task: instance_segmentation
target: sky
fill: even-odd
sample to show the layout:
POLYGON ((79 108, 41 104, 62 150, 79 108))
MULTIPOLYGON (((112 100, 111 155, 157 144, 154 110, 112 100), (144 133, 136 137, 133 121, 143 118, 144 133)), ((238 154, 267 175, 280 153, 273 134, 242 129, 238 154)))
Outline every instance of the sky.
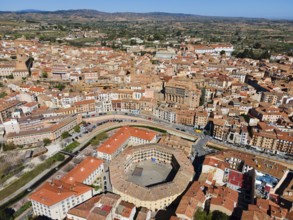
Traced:
POLYGON ((217 16, 237 17, 274 18, 288 18, 293 19, 293 0, 0 0, 0 11, 17 11, 25 9, 33 9, 49 11, 73 9, 93 9, 106 12, 162 12, 183 13, 200 15, 217 16))

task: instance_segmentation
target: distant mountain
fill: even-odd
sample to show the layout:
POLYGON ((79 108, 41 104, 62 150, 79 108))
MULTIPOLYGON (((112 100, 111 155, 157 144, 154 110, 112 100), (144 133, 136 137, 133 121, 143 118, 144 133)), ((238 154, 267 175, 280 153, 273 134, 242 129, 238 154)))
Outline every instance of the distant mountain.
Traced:
POLYGON ((119 12, 111 13, 94 10, 83 9, 79 10, 70 10, 48 11, 44 11, 32 9, 26 9, 19 11, 14 12, 4 11, 0 11, 0 19, 3 20, 11 19, 14 20, 23 20, 46 21, 56 21, 89 22, 93 22, 101 20, 108 21, 207 21, 216 19, 217 20, 229 20, 227 21, 243 20, 258 21, 264 19, 242 18, 220 17, 206 16, 178 13, 154 12, 146 13, 124 12, 119 12))
POLYGON ((44 12, 42 10, 30 9, 25 9, 23 10, 17 11, 17 13, 37 13, 44 12))

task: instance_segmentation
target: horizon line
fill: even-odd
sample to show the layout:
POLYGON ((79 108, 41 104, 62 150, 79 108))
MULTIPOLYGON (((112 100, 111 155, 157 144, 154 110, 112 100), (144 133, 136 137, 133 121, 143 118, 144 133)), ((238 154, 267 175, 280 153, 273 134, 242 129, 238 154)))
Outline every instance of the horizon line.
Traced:
POLYGON ((51 10, 31 9, 11 10, 0 10, 0 12, 15 13, 32 13, 49 12, 68 11, 79 11, 84 10, 95 11, 99 12, 112 14, 119 13, 130 13, 143 14, 158 13, 175 14, 179 14, 193 16, 209 17, 222 18, 238 18, 255 19, 259 19, 278 20, 293 20, 293 17, 262 17, 246 16, 242 16, 222 15, 208 15, 196 14, 181 12, 177 12, 157 11, 142 12, 132 11, 102 11, 95 9, 80 8, 78 9, 61 9, 51 10))

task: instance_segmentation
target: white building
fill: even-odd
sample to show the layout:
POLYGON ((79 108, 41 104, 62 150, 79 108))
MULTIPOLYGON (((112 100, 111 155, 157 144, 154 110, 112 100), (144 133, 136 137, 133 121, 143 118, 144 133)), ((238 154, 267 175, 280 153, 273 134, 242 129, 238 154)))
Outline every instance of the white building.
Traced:
POLYGON ((132 127, 122 127, 111 137, 109 138, 97 148, 97 157, 105 160, 110 161, 114 158, 121 152, 125 149, 127 145, 138 145, 150 143, 156 143, 157 139, 157 133, 150 131, 142 129, 140 129, 132 127))
POLYGON ((15 78, 19 78, 28 77, 29 75, 29 74, 28 70, 17 70, 15 69, 12 73, 13 77, 15 78))
MULTIPOLYGON (((220 185, 224 185, 225 184, 223 180, 224 179, 225 171, 226 168, 222 166, 221 161, 216 160, 209 158, 207 159, 205 159, 202 168, 202 173, 204 173, 209 174, 209 173, 213 174, 213 178, 212 180, 216 181, 216 183, 220 185)), ((213 182, 208 182, 208 184, 211 184, 213 182)))
POLYGON ((158 118, 169 122, 170 123, 176 123, 176 115, 175 108, 171 108, 165 105, 162 105, 157 108, 153 108, 153 115, 158 118))
POLYGON ((20 131, 20 126, 17 120, 16 119, 12 119, 9 121, 7 121, 3 123, 3 124, 6 134, 11 133, 19 133, 20 131))
POLYGON ((38 109, 38 103, 36 102, 30 102, 28 103, 27 103, 20 107, 22 110, 24 114, 28 114, 33 113, 31 112, 38 109))
POLYGON ((76 182, 80 182, 87 185, 94 185, 97 180, 97 178, 102 176, 104 171, 104 165, 102 160, 92 157, 88 157, 85 159, 68 173, 67 175, 62 178, 63 181, 72 184, 76 182))
POLYGON ((11 64, 12 65, 1 65, 0 68, 0 77, 5 77, 11 75, 12 75, 12 74, 15 69, 15 65, 11 64))
POLYGON ((217 55, 220 55, 221 51, 225 51, 225 55, 230 56, 231 56, 231 55, 234 50, 234 49, 233 45, 229 44, 214 44, 210 46, 214 49, 213 53, 217 55))
MULTIPOLYGON (((66 217, 68 210, 84 202, 89 199, 93 197, 93 189, 86 185, 92 185, 103 184, 101 183, 97 183, 97 178, 103 175, 104 168, 103 161, 99 159, 91 157, 88 157, 79 164, 68 173, 60 180, 55 180, 50 183, 49 181, 43 185, 35 192, 30 196, 30 200, 32 201, 33 209, 35 215, 44 215, 52 219, 63 219, 66 217)), ((104 178, 100 178, 101 182, 104 178)))
POLYGON ((67 214, 68 210, 79 204, 84 202, 92 197, 92 188, 83 184, 79 183, 72 184, 68 184, 62 181, 55 180, 51 182, 47 182, 34 192, 33 192, 29 198, 32 204, 34 215, 39 216, 43 215, 53 219, 61 220, 65 218, 67 214))
POLYGON ((211 47, 204 45, 196 45, 194 46, 195 50, 195 53, 200 54, 207 54, 205 53, 209 54, 214 52, 214 49, 211 47))

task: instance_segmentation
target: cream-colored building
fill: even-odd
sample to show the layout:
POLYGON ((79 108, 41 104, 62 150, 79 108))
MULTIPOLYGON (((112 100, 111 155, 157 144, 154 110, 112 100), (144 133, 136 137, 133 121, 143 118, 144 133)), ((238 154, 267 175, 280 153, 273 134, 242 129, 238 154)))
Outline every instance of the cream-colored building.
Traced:
POLYGON ((72 129, 77 125, 81 123, 82 120, 80 115, 74 115, 67 117, 58 123, 46 128, 37 130, 30 130, 22 131, 18 133, 9 133, 7 136, 7 142, 14 143, 15 145, 19 145, 32 144, 40 142, 47 138, 51 140, 55 140, 60 137, 63 133, 72 129))
POLYGON ((155 211, 166 208, 169 205, 180 195, 184 192, 190 181, 192 181, 194 174, 193 166, 182 150, 170 148, 164 145, 156 144, 147 144, 138 146, 130 147, 126 149, 115 159, 110 162, 110 178, 112 185, 113 192, 121 196, 122 199, 126 201, 134 204, 138 207, 145 207, 153 211, 155 211), (164 183, 148 187, 141 186, 127 180, 126 173, 132 164, 145 160, 155 160, 172 165, 173 169, 178 170, 174 178, 171 182, 164 183))
POLYGON ((197 107, 199 106, 199 102, 201 94, 201 91, 196 88, 192 83, 191 81, 180 81, 170 80, 165 86, 165 101, 168 103, 174 103, 178 104, 185 105, 192 108, 197 107))

